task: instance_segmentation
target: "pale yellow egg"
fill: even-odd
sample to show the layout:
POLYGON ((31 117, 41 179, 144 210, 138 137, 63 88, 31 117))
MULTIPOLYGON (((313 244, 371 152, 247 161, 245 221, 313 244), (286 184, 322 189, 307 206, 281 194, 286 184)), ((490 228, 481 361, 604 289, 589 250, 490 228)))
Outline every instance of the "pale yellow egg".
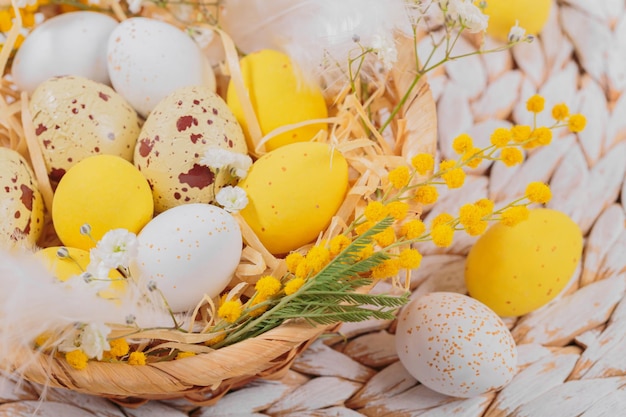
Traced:
POLYGON ((74 248, 66 248, 69 255, 68 257, 58 257, 57 252, 63 247, 55 246, 42 249, 35 253, 35 257, 41 260, 48 271, 52 272, 57 279, 61 281, 65 281, 73 276, 79 275, 86 271, 86 269, 90 261, 89 252, 85 250, 74 248))
POLYGON ((138 169, 129 162, 117 156, 107 155, 99 155, 86 158, 68 170, 59 183, 54 195, 52 207, 52 215, 55 231, 64 245, 87 250, 95 245, 95 241, 100 240, 105 233, 112 229, 123 228, 136 234, 153 217, 153 200, 151 191, 147 181, 138 169), (91 227, 91 238, 80 233, 81 226, 87 224, 91 227))
POLYGON ((348 188, 348 165, 343 155, 326 144, 305 142, 290 144, 264 155, 253 164, 248 175, 239 185, 247 192, 249 204, 241 211, 241 215, 251 227, 267 249, 274 254, 286 253, 312 241, 327 227, 342 203, 348 188))
POLYGON ((488 0, 484 12, 489 16, 487 33, 498 40, 507 41, 508 35, 511 28, 517 21, 519 26, 525 29, 527 34, 536 35, 542 30, 548 19, 552 5, 552 0, 488 0))
POLYGON ((501 316, 520 316, 541 307, 557 296, 570 280, 581 258, 583 241, 581 231, 575 222, 562 212, 549 209, 535 209, 530 211, 529 219, 511 227, 498 223, 489 228, 485 234, 480 237, 471 249, 468 255, 465 268, 465 280, 469 294, 489 307, 501 316))
MULTIPOLYGON (((299 70, 286 54, 266 49, 248 55, 241 59, 240 64, 245 86, 261 128, 262 134, 265 135, 275 129, 283 126, 314 119, 325 118, 329 115, 320 87, 306 81, 299 70)), ((285 132, 274 137, 265 144, 267 151, 272 150, 290 143, 308 141, 312 139, 320 130, 327 130, 326 124, 317 123, 307 125, 285 132)), ((227 103, 242 126, 247 139, 249 148, 254 149, 243 110, 231 80, 228 88, 227 97, 227 103)))

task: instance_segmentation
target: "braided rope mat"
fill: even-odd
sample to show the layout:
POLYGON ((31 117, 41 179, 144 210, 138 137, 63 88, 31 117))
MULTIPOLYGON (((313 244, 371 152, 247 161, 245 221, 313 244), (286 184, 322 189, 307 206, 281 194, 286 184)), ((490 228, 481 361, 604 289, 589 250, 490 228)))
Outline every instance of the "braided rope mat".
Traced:
MULTIPOLYGON (((567 289, 547 306, 519 319, 506 319, 519 346, 520 370, 512 382, 500 392, 462 400, 434 393, 416 382, 399 364, 394 346, 394 322, 375 321, 342 325, 340 334, 321 338, 299 357, 281 380, 258 380, 228 394, 211 407, 196 407, 182 400, 150 402, 137 409, 123 408, 107 400, 58 389, 49 389, 43 402, 39 400, 42 387, 28 383, 17 385, 10 375, 0 376, 0 415, 23 416, 181 417, 238 416, 348 416, 581 417, 626 415, 626 300, 626 198, 626 81, 626 2, 622 0, 559 0, 545 30, 533 44, 517 46, 513 51, 471 58, 445 66, 445 72, 429 80, 438 105, 439 129, 439 151, 443 157, 451 156, 451 141, 458 133, 467 132, 483 147, 495 127, 529 122, 524 100, 537 92, 545 96, 547 109, 557 102, 567 102, 572 110, 587 115, 587 129, 578 135, 566 134, 548 147, 529 154, 523 165, 513 168, 483 166, 472 171, 464 188, 447 194, 426 214, 426 220, 441 211, 455 212, 463 202, 489 197, 503 203, 521 194, 529 181, 549 182, 555 196, 548 206, 568 213, 586 234, 585 250, 581 264, 567 289)), ((444 252, 428 244, 420 248, 425 254, 422 265, 413 278, 412 287, 417 294, 438 290, 465 292, 463 281, 464 257, 475 239, 459 234, 453 246, 444 252)), ((385 289, 382 282, 374 291, 385 289)))

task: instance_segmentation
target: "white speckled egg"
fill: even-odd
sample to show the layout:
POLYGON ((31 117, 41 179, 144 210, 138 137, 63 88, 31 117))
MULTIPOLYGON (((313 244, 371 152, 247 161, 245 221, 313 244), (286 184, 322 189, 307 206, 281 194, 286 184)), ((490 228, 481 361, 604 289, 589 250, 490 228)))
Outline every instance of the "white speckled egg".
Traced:
POLYGON ((501 388, 511 380, 517 371, 517 351, 514 340, 504 323, 492 310, 476 300, 462 294, 445 292, 434 292, 419 297, 403 308, 398 318, 396 334, 396 346, 399 359, 410 374, 423 384, 433 390, 446 395, 466 398, 475 396, 501 388))
POLYGON ((242 236, 236 220, 223 209, 212 205, 198 203, 179 206, 168 210, 153 218, 141 231, 138 236, 139 243, 138 254, 134 262, 130 265, 132 275, 144 279, 154 281, 167 300, 173 312, 184 312, 195 308, 205 295, 212 298, 220 294, 226 287, 239 263, 242 251, 242 236))
POLYGON ((68 169, 88 156, 103 154, 114 155, 132 161, 136 141, 140 131, 138 115, 127 102, 110 87, 81 77, 68 76, 52 78, 39 85, 32 96, 29 106, 37 139, 40 145, 48 173, 52 180, 59 181, 68 169))
POLYGON ((165 97, 177 89, 185 86, 200 85, 206 86, 215 92, 216 85, 215 76, 207 58, 191 37, 173 25, 162 21, 141 17, 134 17, 121 22, 111 34, 108 43, 108 68, 112 84, 117 92, 127 99, 143 118, 165 97))
POLYGON ((194 203, 210 203, 214 201, 215 192, 232 180, 226 169, 216 175, 209 167, 201 164, 200 160, 209 146, 215 146, 243 154, 247 154, 247 146, 243 132, 235 117, 223 100, 208 87, 194 86, 178 89, 160 102, 145 122, 136 145, 134 157, 134 164, 144 175, 152 187, 156 212, 160 212, 181 204, 194 203))
POLYGON ((19 245, 30 247, 34 246, 41 234, 44 222, 44 203, 35 181, 33 173, 30 167, 22 156, 13 150, 0 146, 0 247, 9 248, 19 245))
POLYGON ((12 75, 18 88, 31 94, 39 84, 54 76, 71 75, 81 76, 100 83, 108 84, 109 80, 106 57, 106 48, 109 35, 118 23, 115 19, 102 13, 86 11, 78 11, 58 15, 51 18, 38 25, 26 38, 16 54, 12 66, 12 75))

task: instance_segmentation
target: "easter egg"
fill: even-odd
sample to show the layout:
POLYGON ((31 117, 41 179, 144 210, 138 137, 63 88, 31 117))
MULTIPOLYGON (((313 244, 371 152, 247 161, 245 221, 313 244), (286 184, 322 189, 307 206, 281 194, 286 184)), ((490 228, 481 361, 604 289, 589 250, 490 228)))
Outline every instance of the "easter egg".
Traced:
MULTIPOLYGON (((300 71, 286 54, 266 49, 246 55, 240 62, 241 69, 246 89, 256 115, 263 135, 265 135, 275 129, 284 126, 313 119, 326 118, 328 114, 326 104, 320 88, 304 79, 300 71)), ((325 124, 316 123, 307 125, 279 134, 265 143, 266 150, 270 151, 286 144, 311 140, 319 131, 328 129, 325 124)), ((241 124, 248 140, 248 146, 253 149, 246 119, 235 89, 233 81, 228 85, 227 98, 227 103, 241 124)))
POLYGON ((207 58, 193 39, 180 29, 166 22, 143 17, 132 17, 121 22, 112 32, 109 38, 107 47, 108 69, 111 82, 116 91, 126 99, 137 111, 141 116, 146 117, 160 101, 175 90, 186 86, 203 85, 215 90, 216 85, 215 76, 207 58))
POLYGON ((78 11, 54 16, 37 25, 34 29, 26 38, 16 53, 12 66, 12 75, 17 86, 21 90, 32 94, 38 85, 50 78, 57 76, 73 75, 83 77, 99 83, 108 84, 109 80, 107 65, 106 48, 108 37, 118 23, 115 19, 103 13, 87 11, 78 11))
POLYGON ((487 29, 487 33, 497 39, 503 41, 507 41, 510 29, 518 22, 519 26, 525 29, 527 34, 536 35, 542 30, 548 19, 551 10, 552 0, 488 0, 484 13, 489 16, 487 29))
POLYGON ((480 302, 461 294, 446 292, 433 292, 417 298, 404 307, 399 315, 395 338, 397 354, 402 364, 409 373, 424 385, 433 390, 449 396, 469 398, 502 388, 512 379, 517 370, 517 351, 513 337, 501 319, 491 310, 480 302))
POLYGON ((0 146, 0 247, 9 248, 22 245, 28 247, 35 245, 41 234, 44 223, 44 202, 39 190, 32 170, 25 159, 17 152, 8 148, 0 146))
POLYGON ((90 261, 90 256, 88 251, 80 249, 65 247, 68 252, 69 257, 60 258, 57 254, 62 247, 56 246, 52 246, 40 250, 35 253, 35 257, 43 262, 47 270, 52 272, 57 279, 64 282, 73 276, 80 275, 85 272, 90 261))
POLYGON ((60 181, 54 195, 52 207, 52 219, 56 233, 65 246, 88 250, 95 245, 94 241, 100 240, 105 233, 112 229, 123 228, 133 233, 138 233, 141 229, 153 216, 153 202, 151 190, 145 178, 131 163, 117 156, 109 155, 98 155, 86 158, 71 168, 60 181), (80 234, 80 227, 87 224, 91 227, 91 237, 80 234))
POLYGON ((264 155, 253 164, 247 177, 238 184, 248 195, 248 204, 240 213, 266 248, 273 254, 281 254, 286 253, 312 241, 326 228, 342 203, 348 188, 348 164, 341 154, 326 144, 310 142, 302 142, 286 145, 264 155))
POLYGON ((209 88, 201 86, 192 86, 178 89, 160 102, 150 114, 142 128, 134 152, 134 163, 150 183, 153 194, 156 213, 182 204, 193 203, 212 203, 216 194, 224 185, 230 184, 234 179, 227 169, 215 170, 200 162, 208 148, 219 148, 247 156, 247 146, 242 130, 234 116, 224 101, 209 88))
POLYGON ((583 243, 581 229, 565 214, 554 209, 532 209, 528 219, 513 227, 507 226, 500 223, 492 225, 475 243, 468 254, 465 267, 465 281, 470 295, 488 306, 501 316, 520 316, 541 307, 557 296, 570 280, 581 258, 583 243))
POLYGON ((109 86, 82 77, 68 76, 48 79, 37 87, 31 98, 29 105, 37 140, 41 150, 49 177, 54 181, 59 181, 69 168, 88 156, 103 154, 117 155, 131 162, 137 138, 140 130, 138 116, 131 106, 109 86))
POLYGON ((138 235, 139 244, 137 257, 130 265, 131 274, 143 280, 153 281, 161 292, 174 312, 183 312, 193 309, 206 296, 214 299, 228 285, 235 270, 239 263, 242 251, 242 237, 237 221, 226 211, 216 206, 198 203, 193 203, 175 207, 155 216, 138 235))

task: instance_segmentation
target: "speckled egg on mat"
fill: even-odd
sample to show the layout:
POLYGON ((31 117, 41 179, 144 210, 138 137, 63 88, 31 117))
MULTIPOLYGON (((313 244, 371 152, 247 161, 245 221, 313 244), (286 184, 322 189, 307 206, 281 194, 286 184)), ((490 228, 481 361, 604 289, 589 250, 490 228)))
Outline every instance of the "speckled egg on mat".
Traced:
POLYGON ((40 145, 48 173, 52 180, 57 181, 74 165, 89 156, 101 154, 110 154, 132 161, 133 152, 140 129, 138 115, 123 98, 108 86, 80 77, 69 76, 49 79, 37 87, 30 101, 30 109, 37 139, 40 145))
POLYGON ((26 161, 20 154, 13 150, 0 146, 0 247, 9 248, 23 242, 27 246, 33 246, 41 234, 44 222, 44 203, 35 181, 33 173, 26 161))
POLYGON ((216 176, 214 172, 200 161, 208 147, 215 146, 238 153, 247 154, 247 145, 241 128, 236 119, 223 100, 208 87, 202 86, 195 86, 178 89, 159 103, 145 122, 136 145, 134 156, 134 163, 144 175, 150 184, 154 196, 155 210, 159 212, 185 203, 210 203, 219 189, 230 182, 232 178, 227 172, 221 172, 216 176))

